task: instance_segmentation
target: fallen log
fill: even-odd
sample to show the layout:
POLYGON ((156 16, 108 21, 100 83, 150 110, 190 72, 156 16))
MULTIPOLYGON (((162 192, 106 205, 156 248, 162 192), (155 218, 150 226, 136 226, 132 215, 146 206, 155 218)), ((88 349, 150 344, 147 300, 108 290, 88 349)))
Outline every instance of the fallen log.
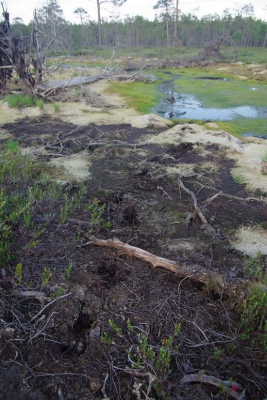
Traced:
POLYGON ((109 75, 104 73, 98 75, 87 77, 78 77, 67 79, 68 80, 54 81, 48 82, 47 84, 43 83, 39 84, 37 88, 39 92, 40 91, 43 91, 60 89, 68 87, 72 87, 74 86, 87 84, 96 82, 102 79, 109 77, 109 75))
POLYGON ((231 381, 223 381, 220 379, 213 376, 209 376, 204 374, 202 370, 200 373, 196 374, 185 375, 179 382, 180 386, 185 384, 194 382, 207 383, 215 386, 218 387, 225 392, 230 396, 238 400, 242 400, 245 399, 245 391, 244 389, 242 393, 237 393, 237 390, 242 390, 242 387, 237 382, 231 381))
MULTIPOLYGON (((125 255, 132 256, 152 264, 153 268, 160 267, 170 271, 181 277, 188 277, 192 280, 200 284, 208 290, 219 294, 222 299, 231 298, 231 302, 234 306, 239 308, 242 304, 247 292, 246 287, 249 283, 247 281, 240 279, 227 279, 225 275, 211 270, 208 270, 199 265, 189 265, 157 256, 147 251, 137 247, 126 244, 115 238, 105 240, 97 238, 85 232, 79 228, 75 229, 88 240, 83 246, 90 245, 96 245, 102 247, 112 248, 117 250, 119 255, 125 255)), ((263 286, 263 290, 267 289, 263 286)))

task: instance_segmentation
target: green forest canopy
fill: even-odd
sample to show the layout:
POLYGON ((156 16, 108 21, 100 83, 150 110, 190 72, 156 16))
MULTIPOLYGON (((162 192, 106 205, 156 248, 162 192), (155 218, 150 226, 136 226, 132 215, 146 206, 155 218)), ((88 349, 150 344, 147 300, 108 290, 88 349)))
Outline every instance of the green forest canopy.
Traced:
MULTIPOLYGON (((179 13, 178 24, 176 20, 175 8, 165 9, 160 16, 151 21, 139 15, 122 19, 118 18, 101 19, 101 45, 108 46, 135 47, 164 46, 168 43, 170 47, 177 46, 186 46, 201 47, 216 41, 224 35, 224 41, 223 45, 241 47, 267 47, 267 22, 260 19, 255 18, 252 4, 245 4, 233 15, 226 9, 221 17, 217 14, 203 16, 199 18, 192 14, 179 13)), ((42 31, 51 35, 51 31, 56 39, 53 46, 55 52, 62 51, 71 55, 79 50, 99 46, 99 28, 98 21, 91 20, 85 10, 78 7, 75 11, 79 23, 70 23, 64 19, 62 10, 56 0, 47 0, 44 6, 36 11, 42 31)), ((13 21, 12 27, 14 34, 25 36, 29 35, 31 31, 31 23, 27 25, 17 16, 10 16, 10 20, 13 21)))

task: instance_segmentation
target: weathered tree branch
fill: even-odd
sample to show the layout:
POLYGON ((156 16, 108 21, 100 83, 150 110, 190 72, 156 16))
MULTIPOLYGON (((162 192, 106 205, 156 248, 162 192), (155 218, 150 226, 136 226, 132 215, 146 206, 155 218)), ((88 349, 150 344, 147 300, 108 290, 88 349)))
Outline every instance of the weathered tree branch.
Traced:
MULTIPOLYGON (((187 222, 188 221, 195 218, 198 216, 203 225, 209 225, 209 224, 198 204, 195 194, 186 187, 185 186, 180 177, 178 177, 178 183, 179 187, 185 191, 186 193, 190 195, 193 200, 194 212, 195 213, 190 213, 187 218, 187 222)), ((237 196, 226 194, 220 191, 213 196, 205 200, 202 209, 213 202, 213 201, 219 197, 223 197, 232 200, 244 202, 256 201, 265 203, 265 201, 261 199, 259 199, 252 197, 242 198, 237 196)))
MULTIPOLYGON (((77 227, 76 230, 85 237, 89 241, 84 245, 96 245, 102 247, 112 248, 117 250, 120 255, 124 255, 132 256, 150 263, 154 267, 160 267, 170 271, 181 277, 190 277, 192 280, 202 284, 209 290, 221 294, 219 295, 223 298, 231 297, 234 301, 236 306, 240 305, 245 297, 246 293, 246 286, 247 282, 240 279, 238 280, 227 280, 224 275, 211 270, 208 270, 199 265, 189 265, 157 256, 140 248, 129 245, 122 242, 115 238, 114 239, 102 240, 90 235, 77 227)), ((262 289, 267 290, 264 286, 262 289)))
POLYGON ((185 375, 179 382, 179 384, 185 384, 195 382, 199 382, 208 383, 215 386, 220 388, 225 391, 228 395, 238 400, 241 400, 245 398, 245 391, 244 391, 240 394, 235 391, 238 390, 242 390, 242 387, 238 383, 230 381, 222 381, 222 380, 215 377, 206 375, 201 371, 200 373, 196 374, 185 375))
POLYGON ((199 218, 203 224, 208 224, 208 222, 204 215, 198 206, 197 201, 197 200, 194 193, 184 186, 184 185, 181 179, 178 176, 178 183, 180 188, 181 188, 192 197, 193 201, 194 208, 199 218))

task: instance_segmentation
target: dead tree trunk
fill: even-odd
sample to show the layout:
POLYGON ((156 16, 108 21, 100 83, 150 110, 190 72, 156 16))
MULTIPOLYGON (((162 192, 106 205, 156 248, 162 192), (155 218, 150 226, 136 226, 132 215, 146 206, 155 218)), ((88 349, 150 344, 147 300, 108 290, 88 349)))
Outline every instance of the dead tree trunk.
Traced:
POLYGON ((3 2, 2 5, 4 21, 0 25, 0 93, 5 90, 7 81, 11 79, 13 63, 12 56, 11 52, 9 51, 10 47, 10 31, 11 29, 9 19, 9 13, 4 9, 3 2))
POLYGON ((7 83, 12 77, 12 72, 15 71, 20 79, 24 81, 27 87, 32 91, 39 82, 42 75, 41 70, 42 62, 40 62, 37 34, 37 29, 35 29, 35 23, 30 41, 28 37, 14 36, 12 35, 11 26, 9 20, 9 13, 4 9, 3 2, 2 4, 4 21, 0 25, 0 91, 3 92, 6 88, 7 83), (37 80, 31 71, 32 65, 38 73, 39 78, 37 80))
POLYGON ((38 21, 36 12, 34 13, 34 17, 32 25, 32 31, 30 37, 14 36, 12 35, 11 26, 9 20, 9 13, 4 8, 2 3, 4 21, 0 25, 0 92, 5 90, 7 82, 12 78, 12 72, 15 71, 20 80, 21 80, 25 83, 27 90, 36 95, 38 95, 38 88, 42 82, 43 74, 43 67, 46 54, 52 43, 56 40, 56 36, 51 36, 50 42, 46 45, 42 44, 42 33, 38 27, 38 21))

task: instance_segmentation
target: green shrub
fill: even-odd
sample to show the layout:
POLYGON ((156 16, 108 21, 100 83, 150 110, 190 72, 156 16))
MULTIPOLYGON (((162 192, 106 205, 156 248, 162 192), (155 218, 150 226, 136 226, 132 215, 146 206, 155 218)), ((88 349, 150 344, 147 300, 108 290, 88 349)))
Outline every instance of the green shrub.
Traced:
POLYGON ((32 96, 20 94, 11 94, 4 96, 4 101, 8 103, 11 108, 16 108, 31 107, 35 105, 36 104, 34 99, 32 96))
POLYGON ((60 110, 60 105, 57 103, 53 103, 54 111, 57 112, 60 110))
POLYGON ((250 257, 245 263, 244 268, 244 272, 249 275, 252 280, 251 286, 248 288, 249 292, 248 296, 244 301, 241 316, 241 331, 240 338, 246 340, 250 346, 256 347, 262 349, 265 353, 267 350, 267 292, 265 288, 267 281, 266 267, 265 263, 266 261, 263 255, 259 254, 255 257, 250 257))
POLYGON ((41 109, 45 108, 44 107, 45 102, 44 101, 43 99, 37 99, 36 102, 36 106, 41 109))
POLYGON ((250 293, 248 297, 244 302, 241 318, 241 331, 240 338, 246 340, 250 346, 256 347, 262 349, 265 353, 267 350, 267 292, 263 289, 255 285, 251 287, 250 293))
POLYGON ((6 144, 6 147, 9 152, 14 153, 19 153, 20 151, 19 146, 19 142, 12 140, 8 140, 6 144))

